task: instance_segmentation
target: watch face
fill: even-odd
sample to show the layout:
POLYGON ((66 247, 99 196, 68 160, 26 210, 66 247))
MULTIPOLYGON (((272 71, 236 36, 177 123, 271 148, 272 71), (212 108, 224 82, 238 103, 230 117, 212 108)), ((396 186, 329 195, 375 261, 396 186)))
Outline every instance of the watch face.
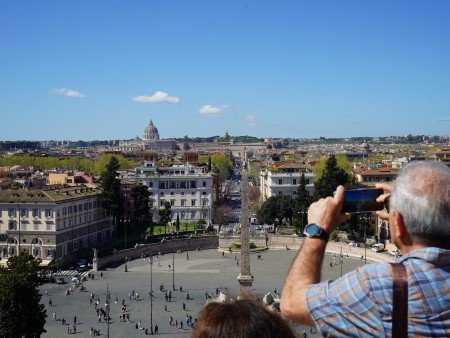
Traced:
POLYGON ((320 231, 320 227, 318 225, 314 224, 309 224, 307 228, 305 229, 305 233, 306 231, 308 235, 317 235, 320 231))

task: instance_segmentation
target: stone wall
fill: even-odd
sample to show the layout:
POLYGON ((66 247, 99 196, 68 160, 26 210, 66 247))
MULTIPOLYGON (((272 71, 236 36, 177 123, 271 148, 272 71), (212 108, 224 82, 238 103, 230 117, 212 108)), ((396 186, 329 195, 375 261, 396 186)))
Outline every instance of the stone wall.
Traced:
POLYGON ((163 243, 155 243, 139 245, 126 250, 117 251, 111 255, 99 257, 97 261, 97 270, 112 264, 120 264, 124 263, 126 257, 133 259, 140 258, 144 254, 148 255, 152 253, 155 254, 159 252, 163 254, 179 251, 187 251, 185 250, 193 251, 199 249, 217 249, 219 245, 219 240, 218 236, 210 236, 206 237, 196 237, 189 239, 168 239, 163 243))

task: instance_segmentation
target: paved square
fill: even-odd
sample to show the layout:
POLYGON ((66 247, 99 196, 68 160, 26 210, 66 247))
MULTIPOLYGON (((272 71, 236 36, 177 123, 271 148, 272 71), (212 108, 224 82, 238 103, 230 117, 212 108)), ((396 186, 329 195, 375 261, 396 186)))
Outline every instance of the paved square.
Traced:
MULTIPOLYGON (((128 263, 128 271, 126 273, 123 265, 103 271, 103 278, 100 278, 100 272, 95 273, 95 279, 83 283, 87 290, 82 293, 78 287, 71 295, 65 295, 65 291, 71 286, 70 276, 64 276, 68 283, 63 285, 51 284, 42 285, 41 290, 48 315, 46 327, 47 333, 42 337, 59 337, 67 335, 67 326, 61 324, 61 317, 71 324, 77 316, 77 337, 89 337, 89 328, 99 329, 102 336, 106 336, 107 327, 106 323, 99 323, 94 305, 90 305, 90 297, 92 290, 100 299, 99 307, 105 308, 105 296, 108 283, 111 296, 111 310, 110 337, 140 337, 145 336, 144 330, 135 329, 136 324, 141 320, 143 328, 150 328, 150 264, 148 260, 138 259, 128 263), (130 323, 119 321, 122 299, 126 300, 127 310, 130 314, 130 323), (139 301, 129 300, 127 295, 133 290, 141 295, 139 301), (51 297, 53 304, 51 308, 48 303, 51 297), (56 313, 56 322, 51 318, 56 313), (117 296, 118 303, 114 303, 117 296)), ((185 322, 186 314, 196 318, 199 310, 205 302, 205 291, 214 298, 216 288, 222 289, 227 288, 231 296, 234 300, 239 291, 237 279, 241 267, 236 264, 240 258, 239 254, 222 253, 215 250, 189 252, 189 261, 186 257, 186 252, 175 253, 175 285, 177 289, 182 286, 184 292, 174 291, 171 303, 165 301, 165 294, 159 291, 159 287, 162 283, 166 289, 172 289, 172 254, 161 255, 153 264, 153 288, 154 292, 153 313, 153 325, 158 324, 159 334, 168 337, 187 337, 190 331, 185 322), (184 332, 169 324, 170 315, 179 322, 184 320, 184 332), (191 300, 185 299, 188 291, 191 300), (183 312, 183 301, 187 307, 183 312), (168 312, 164 309, 166 304, 168 312)), ((253 294, 262 296, 275 288, 281 290, 288 270, 297 250, 271 249, 262 254, 262 259, 258 261, 256 253, 251 255, 251 271, 254 277, 253 294)), ((337 266, 330 268, 330 264, 333 260, 333 255, 326 255, 321 278, 328 279, 340 276, 341 269, 336 258, 337 266)), ((343 262, 344 273, 364 263, 359 260, 345 258, 343 262)), ((319 337, 319 334, 310 334, 310 328, 295 325, 295 330, 301 333, 304 329, 310 337, 319 337)))

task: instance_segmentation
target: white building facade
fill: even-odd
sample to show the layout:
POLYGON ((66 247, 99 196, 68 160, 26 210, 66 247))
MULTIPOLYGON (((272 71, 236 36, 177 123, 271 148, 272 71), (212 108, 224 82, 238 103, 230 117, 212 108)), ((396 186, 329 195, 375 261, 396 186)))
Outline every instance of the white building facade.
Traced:
POLYGON ((204 168, 200 168, 189 165, 175 165, 167 167, 157 167, 154 162, 146 162, 142 167, 136 168, 135 175, 136 184, 146 184, 151 195, 151 207, 154 221, 159 219, 159 210, 163 210, 166 201, 170 203, 173 223, 179 215, 180 222, 184 223, 197 221, 202 219, 209 223, 212 217, 212 196, 213 182, 212 175, 204 171, 204 168))
MULTIPOLYGON (((302 174, 302 172, 277 172, 273 172, 269 170, 264 170, 260 172, 260 189, 262 202, 266 201, 269 197, 277 195, 289 195, 295 198, 302 174)), ((314 191, 314 176, 312 172, 303 172, 305 176, 306 183, 306 187, 312 197, 314 191)))

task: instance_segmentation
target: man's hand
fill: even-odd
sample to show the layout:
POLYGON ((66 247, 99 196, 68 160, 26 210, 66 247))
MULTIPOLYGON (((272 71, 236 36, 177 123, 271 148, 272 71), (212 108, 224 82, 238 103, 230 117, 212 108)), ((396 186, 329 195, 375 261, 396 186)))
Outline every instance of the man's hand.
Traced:
POLYGON ((335 230, 337 226, 349 218, 349 214, 345 213, 341 213, 345 190, 343 186, 338 186, 334 197, 328 197, 324 199, 323 198, 312 204, 311 205, 308 211, 308 223, 315 223, 320 226, 329 234, 335 230))
MULTIPOLYGON (((390 183, 378 183, 375 186, 376 188, 380 188, 384 190, 384 194, 380 195, 377 199, 376 201, 379 202, 383 202, 383 203, 390 197, 392 189, 392 187, 390 183)), ((389 213, 384 211, 376 211, 375 214, 381 219, 385 221, 389 221, 389 213)))

